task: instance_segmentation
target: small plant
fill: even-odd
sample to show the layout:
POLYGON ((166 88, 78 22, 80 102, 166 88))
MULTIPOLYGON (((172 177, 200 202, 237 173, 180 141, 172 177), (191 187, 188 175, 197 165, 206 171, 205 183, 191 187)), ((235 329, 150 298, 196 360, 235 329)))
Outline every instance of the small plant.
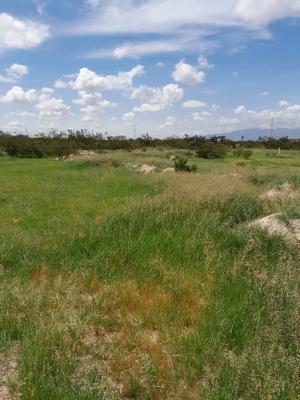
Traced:
POLYGON ((195 164, 191 165, 189 165, 187 164, 188 160, 180 157, 176 157, 175 162, 175 171, 178 172, 183 172, 181 171, 188 172, 195 172, 197 171, 197 167, 195 164))
POLYGON ((225 157, 229 151, 229 147, 228 146, 221 143, 217 143, 207 142, 208 143, 203 143, 201 147, 198 149, 197 153, 197 157, 207 159, 212 159, 225 158, 225 157))

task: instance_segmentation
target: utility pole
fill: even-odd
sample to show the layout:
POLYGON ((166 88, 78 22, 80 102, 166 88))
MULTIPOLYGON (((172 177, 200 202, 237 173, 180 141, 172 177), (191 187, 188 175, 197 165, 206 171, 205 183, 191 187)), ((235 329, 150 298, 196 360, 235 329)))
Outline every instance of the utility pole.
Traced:
POLYGON ((134 123, 133 125, 133 129, 134 141, 136 138, 136 123, 134 123))
POLYGON ((274 129, 274 118, 271 118, 271 130, 270 128, 271 139, 273 137, 274 129))

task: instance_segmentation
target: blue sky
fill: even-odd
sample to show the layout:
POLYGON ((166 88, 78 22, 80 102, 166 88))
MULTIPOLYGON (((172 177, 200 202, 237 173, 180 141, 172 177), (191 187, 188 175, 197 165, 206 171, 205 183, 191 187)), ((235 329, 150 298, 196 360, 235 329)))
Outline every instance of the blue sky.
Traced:
POLYGON ((0 120, 2 129, 40 131, 50 129, 83 128, 116 134, 133 135, 135 126, 138 134, 149 133, 158 137, 188 133, 207 134, 228 132, 232 130, 257 127, 268 128, 273 118, 275 127, 300 127, 299 69, 300 49, 300 0, 189 0, 182 2, 174 0, 12 0, 0 2, 0 120))

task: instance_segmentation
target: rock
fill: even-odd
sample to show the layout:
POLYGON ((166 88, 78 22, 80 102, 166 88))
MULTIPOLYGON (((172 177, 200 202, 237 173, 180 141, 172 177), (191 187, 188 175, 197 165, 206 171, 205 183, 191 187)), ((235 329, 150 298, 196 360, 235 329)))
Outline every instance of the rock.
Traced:
POLYGON ((175 168, 168 167, 170 168, 165 168, 163 171, 164 173, 175 172, 175 168))
POLYGON ((146 174, 151 173, 156 171, 156 166, 152 165, 144 164, 139 168, 139 171, 146 174))

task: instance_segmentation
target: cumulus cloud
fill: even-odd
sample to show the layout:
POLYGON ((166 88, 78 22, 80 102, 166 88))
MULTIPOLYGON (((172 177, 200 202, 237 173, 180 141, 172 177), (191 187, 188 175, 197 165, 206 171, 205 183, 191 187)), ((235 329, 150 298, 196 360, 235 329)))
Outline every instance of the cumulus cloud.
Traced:
POLYGON ((70 107, 65 104, 64 103, 62 99, 58 98, 53 98, 47 95, 41 95, 35 107, 39 110, 39 117, 42 118, 44 117, 49 118, 59 118, 65 116, 70 115, 70 107))
POLYGON ((70 88, 78 92, 78 98, 72 101, 73 103, 82 106, 80 110, 83 114, 82 121, 90 121, 97 116, 98 112, 102 112, 107 108, 116 107, 117 104, 108 100, 103 98, 101 91, 130 91, 133 87, 133 80, 137 77, 144 75, 144 68, 142 65, 138 65, 128 71, 119 73, 115 75, 99 75, 95 72, 87 68, 81 68, 77 74, 71 76, 71 80, 60 79, 55 82, 55 88, 59 89, 70 88))
POLYGON ((203 82, 205 79, 205 73, 197 68, 181 60, 177 65, 176 63, 175 69, 172 74, 173 79, 177 82, 179 82, 190 85, 196 85, 203 82))
POLYGON ((237 115, 239 123, 246 127, 253 126, 261 128, 270 128, 270 121, 273 119, 278 126, 287 127, 295 127, 299 124, 299 120, 300 104, 291 104, 287 101, 283 101, 279 103, 280 109, 278 110, 264 109, 266 110, 258 111, 249 109, 245 106, 240 106, 235 109, 234 112, 237 115))
POLYGON ((89 121, 93 120, 98 113, 102 113, 105 109, 118 106, 117 104, 109 101, 110 100, 103 99, 101 93, 89 92, 82 90, 78 91, 78 98, 72 101, 73 103, 81 106, 80 110, 83 115, 82 120, 85 121, 89 121))
MULTIPOLYGON (((88 92, 104 90, 128 90, 132 88, 133 84, 133 79, 140 76, 144 75, 144 67, 141 65, 137 65, 129 71, 124 72, 120 72, 116 75, 99 75, 93 71, 92 71, 87 68, 81 68, 78 74, 76 74, 75 79, 65 83, 66 87, 69 87, 75 90, 83 90, 88 92)), ((56 87, 61 86, 62 88, 62 80, 58 80, 60 81, 56 81, 56 87)))
POLYGON ((173 116, 168 116, 165 121, 162 125, 160 125, 158 129, 162 130, 169 127, 177 125, 177 121, 175 117, 173 116))
POLYGON ((182 107, 185 108, 200 108, 207 107, 207 104, 204 102, 196 100, 188 100, 184 102, 183 101, 182 107))
POLYGON ((264 91, 260 93, 260 96, 265 97, 269 96, 269 92, 268 91, 264 91))
POLYGON ((135 114, 132 112, 127 112, 129 113, 125 113, 122 117, 122 121, 126 123, 131 123, 135 121, 135 114))
POLYGON ((36 91, 37 90, 32 89, 27 91, 24 91, 22 87, 18 86, 13 86, 5 95, 0 97, 0 101, 4 103, 22 103, 26 102, 33 103, 37 101, 38 99, 38 95, 36 91))
POLYGON ((14 17, 6 13, 0 13, 0 52, 11 49, 28 49, 36 47, 44 41, 50 36, 49 29, 47 25, 42 24, 29 20, 21 20, 14 17))
POLYGON ((290 104, 288 101, 284 100, 283 100, 279 102, 279 106, 285 108, 291 105, 290 104))
POLYGON ((237 107, 234 111, 235 114, 239 114, 243 113, 246 109, 247 108, 243 105, 241 105, 237 107))
POLYGON ((29 74, 28 66, 15 63, 10 66, 11 67, 6 68, 6 72, 5 75, 0 75, 0 83, 14 83, 25 75, 29 74))
POLYGON ((133 111, 140 112, 157 112, 173 106, 173 105, 181 100, 184 94, 184 90, 175 84, 170 84, 161 88, 153 87, 141 86, 133 90, 131 98, 135 100, 139 100, 141 103, 141 107, 135 107, 133 111))
POLYGON ((204 121, 209 117, 211 116, 211 113, 207 111, 203 111, 201 112, 197 112, 193 113, 193 119, 196 121, 204 121))
POLYGON ((31 104, 38 110, 40 119, 44 117, 51 118, 56 118, 65 116, 70 115, 70 107, 64 104, 63 100, 59 98, 51 97, 50 92, 46 93, 42 90, 40 94, 34 89, 26 91, 21 87, 17 86, 14 86, 3 96, 0 97, 0 102, 11 104, 23 103, 26 104, 31 104))

